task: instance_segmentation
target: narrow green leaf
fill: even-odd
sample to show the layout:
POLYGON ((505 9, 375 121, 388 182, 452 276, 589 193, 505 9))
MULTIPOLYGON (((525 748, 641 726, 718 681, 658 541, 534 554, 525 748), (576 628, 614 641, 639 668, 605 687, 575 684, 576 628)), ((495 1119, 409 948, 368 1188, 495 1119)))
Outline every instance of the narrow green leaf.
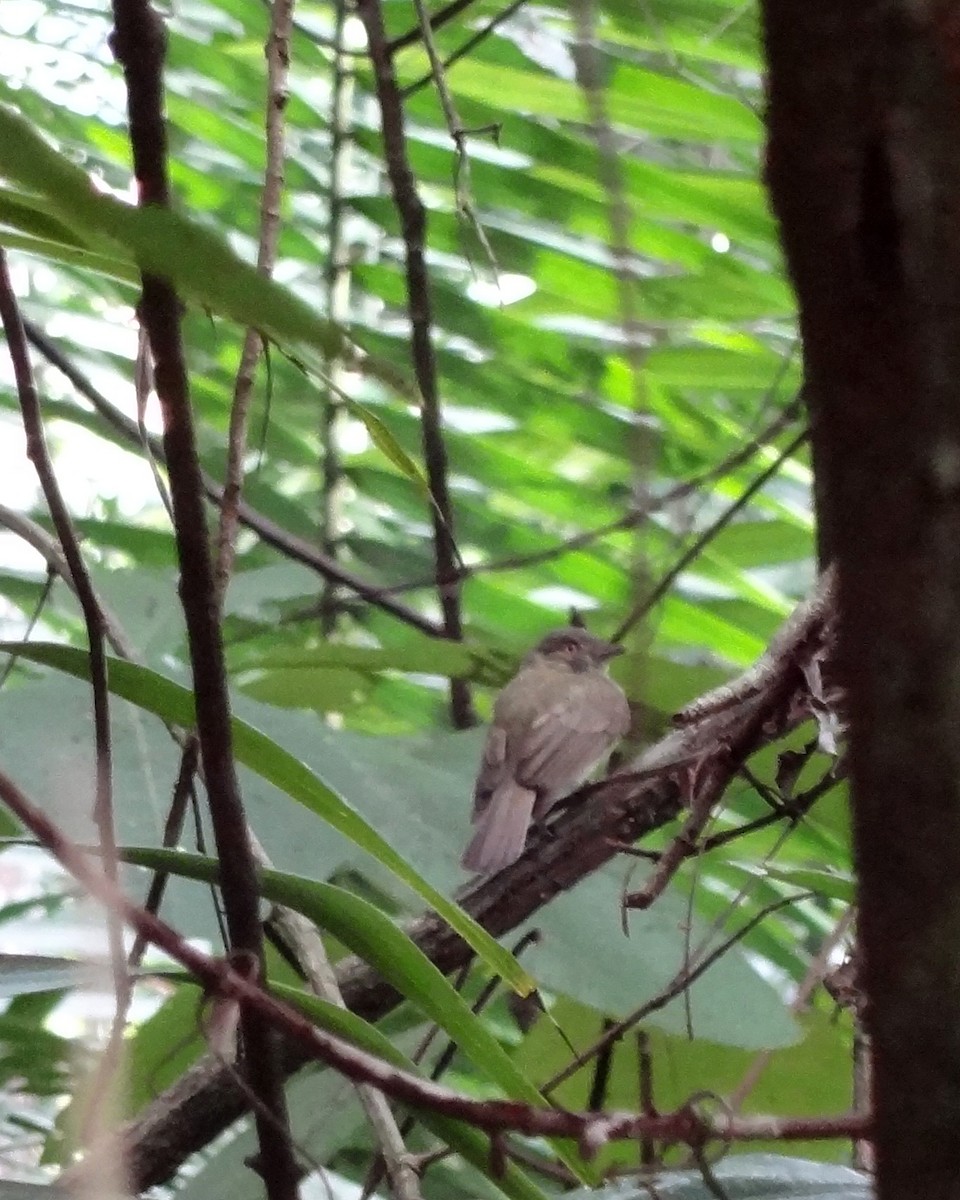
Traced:
MULTIPOLYGON (((425 900, 477 953, 501 977, 522 996, 528 994, 535 984, 515 959, 457 905, 440 894, 351 807, 333 792, 311 769, 250 724, 234 716, 232 723, 236 759, 315 813, 378 860, 425 900)), ((123 660, 109 659, 109 685, 112 693, 175 724, 190 727, 196 722, 193 692, 146 667, 123 660)), ((45 665, 82 679, 89 679, 89 657, 84 651, 61 645, 16 642, 0 644, 0 652, 17 653, 21 658, 45 665)))
POLYGON ((362 422, 375 445, 398 470, 423 490, 428 499, 430 498, 429 486, 426 477, 420 467, 403 448, 384 421, 368 407, 349 397, 344 395, 345 403, 352 415, 362 422))

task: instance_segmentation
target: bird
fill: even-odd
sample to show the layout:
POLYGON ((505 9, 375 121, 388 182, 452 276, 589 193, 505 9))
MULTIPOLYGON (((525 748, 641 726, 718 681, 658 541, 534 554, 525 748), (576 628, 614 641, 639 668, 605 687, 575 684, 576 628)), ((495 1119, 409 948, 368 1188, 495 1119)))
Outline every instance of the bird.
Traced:
POLYGON ((491 876, 520 857, 524 849, 530 822, 542 818, 554 804, 582 783, 614 744, 624 736, 630 726, 630 710, 622 689, 606 674, 606 663, 624 649, 573 626, 551 631, 525 656, 517 673, 497 696, 476 780, 472 818, 473 835, 460 861, 464 869, 491 876))

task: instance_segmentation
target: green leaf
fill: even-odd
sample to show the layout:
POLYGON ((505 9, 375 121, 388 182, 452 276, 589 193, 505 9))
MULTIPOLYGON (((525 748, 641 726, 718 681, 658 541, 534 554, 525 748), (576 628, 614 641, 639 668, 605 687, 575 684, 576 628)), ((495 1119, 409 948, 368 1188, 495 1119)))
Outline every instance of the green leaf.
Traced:
MULTIPOLYGON (((232 726, 236 759, 314 812, 377 859, 414 890, 468 942, 486 963, 520 994, 528 994, 534 984, 509 952, 502 948, 460 908, 433 888, 354 810, 324 784, 308 767, 250 724, 234 716, 232 726)), ((194 696, 188 689, 143 666, 117 659, 109 660, 109 684, 111 692, 175 724, 192 728, 195 719, 194 696)), ((15 652, 24 658, 80 678, 89 678, 89 656, 70 647, 41 643, 0 643, 0 652, 15 652)))
POLYGON ((375 446, 383 453, 386 458, 423 491, 427 498, 431 498, 428 484, 425 474, 419 466, 400 444, 385 422, 367 406, 347 397, 343 397, 349 412, 360 420, 367 430, 375 446))
POLYGON ((47 144, 23 118, 0 105, 0 174, 43 196, 59 219, 80 238, 106 239, 124 248, 142 270, 168 279, 186 297, 280 341, 302 342, 329 357, 343 351, 345 340, 336 326, 324 321, 286 289, 258 273, 253 266, 241 261, 216 234, 172 211, 154 206, 136 208, 95 190, 86 174, 47 144))
MULTIPOLYGON (((763 129, 757 116, 742 102, 631 64, 615 72, 605 93, 606 114, 610 122, 669 138, 709 139, 720 138, 758 143, 763 129)), ((447 74, 455 96, 474 100, 512 114, 523 113, 576 122, 588 120, 583 91, 574 84, 543 72, 517 70, 467 57, 447 74)), ((419 70, 427 64, 421 58, 419 70)))

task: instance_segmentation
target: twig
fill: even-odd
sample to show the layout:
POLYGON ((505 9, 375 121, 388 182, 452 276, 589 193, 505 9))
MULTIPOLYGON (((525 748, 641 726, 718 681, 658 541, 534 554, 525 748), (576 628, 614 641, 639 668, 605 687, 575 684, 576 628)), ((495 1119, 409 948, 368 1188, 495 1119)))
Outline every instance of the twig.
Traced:
MULTIPOLYGON (((449 134, 455 148, 454 189, 457 213, 469 222, 495 273, 499 272, 497 262, 487 236, 473 206, 470 188, 470 167, 467 146, 468 131, 464 128, 445 77, 445 68, 436 49, 431 28, 430 17, 424 0, 413 0, 421 27, 423 40, 430 64, 433 78, 449 134)), ((494 137, 499 131, 499 126, 493 126, 494 137)))
MULTIPOLYGON (((60 578, 79 599, 78 587, 74 580, 70 566, 58 542, 39 525, 24 515, 4 505, 0 505, 0 525, 15 534, 34 549, 44 558, 50 572, 60 578)), ((111 647, 120 657, 133 657, 132 647, 117 618, 113 615, 94 589, 94 594, 101 620, 104 636, 111 647)))
MULTIPOLYGON (((607 1093, 613 1061, 614 1042, 608 1042, 596 1056, 586 1107, 591 1111, 602 1111, 605 1106, 607 1093)), ((608 1017, 604 1017, 603 1022, 604 1033, 610 1032, 617 1023, 608 1017)))
MULTIPOLYGON (((30 642, 35 628, 42 614, 44 608, 51 594, 54 583, 57 577, 54 570, 48 565, 40 592, 21 638, 20 645, 25 646, 30 642)), ((7 654, 3 669, 0 673, 0 689, 6 686, 20 655, 14 650, 7 654)))
MULTIPOLYGON (((429 1072, 429 1078, 435 1082, 444 1075, 453 1061, 458 1048, 453 1040, 449 1039, 429 1072)), ((377 1190, 383 1174, 382 1157, 378 1157, 371 1165, 364 1182, 361 1200, 366 1200, 377 1190)), ((476 1015, 483 1011, 497 990, 501 980, 495 977, 487 981, 471 1005, 471 1012, 476 1015)), ((424 1059, 429 1048, 439 1031, 439 1026, 433 1025, 419 1044, 411 1059, 419 1065, 424 1059)), ((532 944, 540 940, 539 931, 533 930, 525 934, 512 949, 512 954, 517 957, 532 944)), ((449 1152, 444 1150, 431 1153, 421 1159, 417 1167, 417 1173, 422 1179, 427 1168, 446 1156, 449 1152)), ((461 991, 470 973, 471 962, 467 962, 461 969, 454 986, 457 991, 461 991)), ((416 1126, 416 1118, 410 1115, 403 1123, 400 1130, 401 1136, 406 1140, 416 1126)))
MULTIPOLYGON (((329 115, 330 141, 328 179, 327 260, 324 275, 327 317, 343 329, 348 325, 350 313, 351 272, 344 232, 344 222, 350 185, 351 137, 354 78, 352 57, 346 54, 344 44, 348 13, 347 0, 335 0, 334 48, 329 115)), ((319 543, 323 554, 336 560, 340 542, 337 530, 337 520, 343 471, 337 439, 342 409, 339 391, 343 381, 343 364, 339 358, 327 357, 326 372, 334 387, 325 390, 320 418, 320 435, 323 471, 321 483, 319 543)), ((323 581, 320 600, 321 626, 325 636, 333 632, 337 615, 337 587, 331 579, 323 581)))
MULTIPOLYGON (((271 277, 275 265, 280 231, 280 206, 284 183, 285 157, 285 129, 284 114, 288 96, 287 87, 294 0, 272 0, 270 7, 270 26, 265 47, 267 70, 265 132, 266 165, 261 200, 257 270, 262 276, 271 277)), ((230 417, 226 467, 218 533, 215 573, 217 594, 222 603, 231 576, 239 518, 238 510, 242 493, 248 419, 255 375, 263 344, 260 332, 250 327, 246 332, 236 379, 230 417)))
MULTIPOLYGON (((203 488, 190 402, 177 295, 168 280, 143 274, 139 316, 150 340, 156 388, 163 419, 165 448, 181 576, 180 593, 186 621, 203 766, 221 871, 221 886, 233 953, 245 954, 263 971, 263 941, 258 909, 257 877, 246 828, 233 753, 229 703, 214 576, 203 502, 203 488)), ((114 0, 113 50, 123 71, 127 92, 131 144, 140 205, 170 206, 162 69, 166 38, 162 21, 146 0, 114 0)), ((245 1007, 241 1021, 246 1079, 274 1121, 255 1115, 260 1151, 260 1165, 269 1200, 296 1200, 299 1175, 290 1140, 283 1083, 276 1059, 275 1033, 262 1013, 245 1007)))
MULTIPOLYGON (((358 1083, 356 1089, 359 1100, 380 1150, 380 1160, 384 1164, 394 1200, 421 1200, 418 1178, 411 1166, 403 1134, 399 1128, 385 1096, 367 1083, 358 1083)), ((311 989, 317 996, 340 1008, 346 1008, 335 973, 331 966, 321 934, 305 916, 285 906, 274 907, 273 918, 279 928, 296 948, 299 961, 311 989)), ((251 839, 260 867, 266 869, 273 867, 269 857, 251 831, 251 839)))
MULTIPOLYGON (((475 576, 502 571, 526 569, 558 558, 583 548, 613 533, 629 530, 641 524, 652 515, 693 495, 704 487, 723 478, 751 459, 795 420, 800 410, 800 401, 795 398, 757 435, 715 466, 669 489, 660 496, 645 498, 641 503, 632 505, 625 514, 614 520, 572 536, 542 550, 527 554, 510 556, 490 562, 467 566, 458 571, 458 578, 464 580, 475 576)), ((428 586, 433 582, 431 577, 382 588, 379 595, 394 595, 428 586)))
MULTIPOLYGON (((439 64, 446 71, 462 58, 470 53, 499 27, 522 7, 526 0, 514 0, 490 20, 439 64)), ((435 72, 431 70, 403 89, 402 98, 406 100, 412 97, 418 91, 430 83, 435 76, 435 72)), ((432 28, 437 29, 437 23, 435 18, 432 23, 432 28)))
MULTIPOLYGON (((638 1062, 638 1107, 640 1112, 649 1116, 656 1115, 653 1078, 653 1062, 650 1046, 649 1034, 643 1029, 637 1031, 636 1038, 638 1062)), ((639 1159, 641 1168, 651 1169, 656 1163, 656 1149, 650 1138, 641 1137, 639 1159)))
MULTIPOLYGON (((315 571, 325 578, 333 579, 365 600, 405 623, 433 637, 443 636, 440 627, 417 611, 382 594, 380 589, 321 553, 309 542, 290 533, 242 501, 238 510, 240 523, 257 533, 261 539, 287 557, 315 571)), ((39 328, 25 321, 28 339, 49 362, 58 369, 109 424, 112 428, 133 445, 140 445, 140 437, 136 425, 117 410, 61 350, 39 328)), ((205 495, 216 504, 222 503, 223 491, 210 477, 202 472, 201 481, 205 495)), ((166 464, 166 457, 161 440, 150 438, 150 449, 159 462, 166 464)))
MULTIPOLYGON (((188 735, 182 748, 180 764, 164 829, 161 843, 164 848, 177 846, 193 789, 195 776, 199 765, 199 743, 196 735, 188 735)), ((144 904, 145 911, 158 914, 169 877, 167 872, 158 869, 153 876, 144 904)), ((128 958, 128 966, 132 970, 140 966, 147 943, 141 934, 137 933, 128 958)))
POLYGON ((640 602, 623 621, 611 640, 618 643, 650 611, 669 590, 680 574, 699 557, 705 548, 769 481, 779 471, 782 466, 807 440, 808 434, 805 429, 801 434, 794 438, 769 466, 755 478, 734 502, 696 538, 691 545, 657 584, 653 591, 640 602))
MULTIPOLYGON (((430 17, 430 29, 436 31, 469 7, 473 0, 453 0, 430 17)), ((419 22, 416 26, 386 44, 386 49, 392 57, 398 51, 419 41, 423 32, 422 26, 419 22)))
MULTIPOLYGON (((427 479, 433 502, 431 509, 437 586, 443 618, 444 636, 457 642, 463 639, 460 590, 456 577, 457 555, 447 475, 447 454, 442 432, 436 361, 432 338, 433 325, 430 282, 425 255, 426 215, 407 156, 403 109, 391 54, 386 38, 379 0, 359 0, 357 11, 366 29, 380 112, 387 171, 395 206, 399 215, 405 248, 406 282, 411 332, 411 354, 421 402, 421 434, 427 479)), ((450 680, 451 717, 455 728, 467 728, 475 723, 469 686, 464 679, 450 680)))
POLYGON ((621 900, 621 919, 624 935, 629 933, 626 913, 631 909, 646 910, 661 895, 685 859, 697 853, 699 837, 710 818, 714 804, 719 797, 715 788, 708 786, 698 786, 691 804, 690 812, 681 829, 660 855, 654 868, 641 889, 631 893, 624 894, 621 900))
POLYGON ((813 893, 803 892, 773 902, 757 913, 693 967, 685 965, 655 997, 609 1028, 588 1048, 580 1052, 560 1071, 541 1087, 542 1094, 548 1097, 565 1081, 627 1032, 685 992, 721 958, 769 915, 802 899, 809 898, 813 893))
MULTIPOLYGON (((95 744, 95 797, 93 815, 108 878, 117 878, 117 853, 113 803, 112 752, 104 619, 67 506, 63 499, 46 443, 38 393, 36 389, 24 327, 10 277, 5 253, 0 247, 0 316, 12 361, 27 445, 27 456, 33 463, 62 551, 67 571, 81 608, 88 641, 92 692, 95 744)), ((122 930, 115 914, 108 914, 107 932, 117 1013, 125 1011, 131 991, 124 954, 122 930)), ((104 1072, 114 1063, 119 1045, 112 1041, 104 1055, 104 1072)), ((100 1080, 106 1086, 109 1075, 100 1080)))
POLYGON ((807 815, 815 803, 838 784, 844 776, 844 770, 831 766, 824 774, 820 780, 804 792, 783 804, 776 810, 731 829, 722 831, 705 839, 698 851, 705 854, 742 837, 761 830, 779 821, 787 819, 795 823, 807 815))
MULTIPOLYGON (((846 936, 855 919, 855 908, 851 905, 845 910, 821 944, 817 954, 812 960, 789 1008, 790 1013, 799 1014, 806 1006, 810 997, 823 980, 830 967, 830 960, 833 952, 846 936)), ((750 1065, 734 1092, 726 1100, 731 1113, 739 1111, 749 1095, 753 1091, 770 1062, 773 1051, 765 1050, 760 1052, 750 1065)))

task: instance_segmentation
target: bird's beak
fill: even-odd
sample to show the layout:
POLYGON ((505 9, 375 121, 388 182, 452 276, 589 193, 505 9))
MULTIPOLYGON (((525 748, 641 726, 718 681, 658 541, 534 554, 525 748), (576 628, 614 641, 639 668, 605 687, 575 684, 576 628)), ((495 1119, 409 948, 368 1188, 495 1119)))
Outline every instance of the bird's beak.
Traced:
POLYGON ((605 661, 612 658, 620 655, 625 652, 625 646, 611 643, 604 648, 601 655, 601 661, 605 661))

